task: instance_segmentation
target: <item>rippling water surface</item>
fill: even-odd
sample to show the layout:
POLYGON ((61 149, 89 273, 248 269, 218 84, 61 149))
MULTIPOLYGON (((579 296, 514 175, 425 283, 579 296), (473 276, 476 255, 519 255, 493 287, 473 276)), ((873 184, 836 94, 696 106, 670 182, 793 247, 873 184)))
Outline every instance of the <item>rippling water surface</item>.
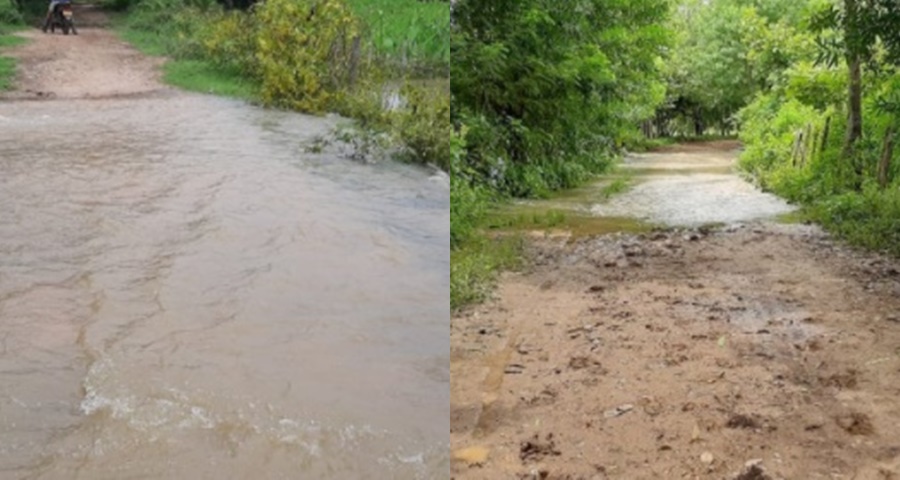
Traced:
POLYGON ((259 109, 239 102, 197 95, 167 93, 132 99, 0 103, 0 478, 120 479, 133 478, 319 478, 426 479, 447 477, 449 418, 449 201, 446 181, 417 168, 396 164, 362 165, 328 155, 305 153, 302 142, 329 130, 329 120, 259 109))

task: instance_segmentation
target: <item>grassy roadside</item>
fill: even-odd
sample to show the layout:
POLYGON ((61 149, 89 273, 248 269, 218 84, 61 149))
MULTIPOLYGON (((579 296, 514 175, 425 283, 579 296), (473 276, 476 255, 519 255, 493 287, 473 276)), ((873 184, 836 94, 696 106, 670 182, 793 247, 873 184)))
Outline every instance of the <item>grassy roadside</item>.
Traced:
MULTIPOLYGON (((16 72, 16 60, 11 58, 0 55, 0 91, 8 90, 12 87, 12 83, 16 72)), ((11 34, 22 28, 20 26, 8 24, 0 23, 0 54, 4 48, 16 46, 28 42, 23 38, 11 34)))
POLYGON ((441 2, 424 3, 420 0, 346 0, 359 17, 365 19, 370 40, 373 47, 381 56, 391 62, 395 68, 408 71, 419 77, 449 76, 447 69, 450 59, 449 23, 448 4, 441 2))
MULTIPOLYGON (((263 106, 319 114, 334 112, 357 121, 351 131, 354 145, 361 146, 364 157, 390 151, 394 157, 413 163, 428 164, 447 170, 450 130, 449 69, 449 48, 440 38, 449 38, 449 9, 445 2, 423 2, 413 0, 270 0, 247 12, 222 8, 217 2, 196 0, 134 0, 126 2, 110 0, 109 5, 125 9, 115 16, 114 27, 121 37, 146 54, 166 57, 163 81, 186 90, 241 98, 263 106), (389 91, 404 99, 390 108, 384 107, 389 91)), ((335 136, 335 141, 346 141, 346 136, 335 136)))
POLYGON ((170 56, 163 66, 163 82, 190 91, 225 96, 255 102, 259 100, 258 85, 240 72, 218 66, 208 59, 196 59, 172 58, 170 45, 167 39, 158 33, 135 28, 129 23, 127 14, 116 14, 113 20, 113 27, 120 37, 148 56, 170 56))
POLYGON ((451 249, 451 275, 450 300, 451 310, 455 311, 463 307, 481 302, 488 298, 494 287, 499 274, 504 271, 516 270, 524 265, 524 238, 519 234, 492 236, 482 233, 451 249))
MULTIPOLYGON (((594 219, 556 209, 513 207, 512 198, 497 195, 484 187, 473 186, 457 175, 451 181, 451 273, 450 300, 451 310, 455 312, 488 299, 502 272, 522 270, 529 263, 525 249, 527 242, 525 236, 528 232, 558 230, 568 231, 575 236, 604 234, 616 231, 642 231, 647 225, 628 219, 594 219)), ((633 178, 610 167, 607 171, 586 177, 579 183, 548 194, 547 199, 563 198, 577 192, 579 187, 590 184, 601 178, 609 179, 607 183, 592 193, 592 198, 609 199, 628 190, 633 184, 633 178)), ((461 155, 458 142, 454 142, 455 155, 461 155)))

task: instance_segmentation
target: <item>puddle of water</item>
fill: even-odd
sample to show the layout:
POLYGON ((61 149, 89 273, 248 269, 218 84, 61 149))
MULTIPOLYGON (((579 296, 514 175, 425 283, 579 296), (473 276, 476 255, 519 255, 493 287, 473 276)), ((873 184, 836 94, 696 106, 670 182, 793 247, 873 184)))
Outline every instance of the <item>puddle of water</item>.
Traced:
POLYGON ((792 212, 794 208, 774 195, 762 192, 738 176, 734 170, 737 154, 736 150, 705 149, 701 146, 694 146, 689 152, 663 152, 635 154, 624 159, 620 169, 631 181, 631 186, 624 192, 610 196, 605 191, 616 176, 603 177, 596 182, 548 200, 523 202, 504 214, 514 216, 518 215, 541 216, 551 212, 566 219, 557 225, 576 234, 646 231, 654 226, 688 227, 715 224, 725 224, 772 218, 792 212))
POLYGON ((5 102, 0 108, 0 330, 0 478, 371 478, 418 479, 445 478, 449 469, 449 332, 449 193, 445 182, 434 180, 429 172, 399 164, 361 165, 325 154, 305 153, 304 142, 329 130, 328 121, 284 112, 267 111, 221 98, 165 92, 147 98, 85 101, 5 102))

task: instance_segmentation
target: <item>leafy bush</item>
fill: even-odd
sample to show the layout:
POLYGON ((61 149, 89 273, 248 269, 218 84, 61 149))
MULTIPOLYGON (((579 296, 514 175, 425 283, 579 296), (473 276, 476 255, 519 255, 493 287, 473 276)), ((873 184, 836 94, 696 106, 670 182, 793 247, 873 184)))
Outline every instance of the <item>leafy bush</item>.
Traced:
POLYGON ((204 48, 200 36, 221 13, 221 9, 214 1, 198 0, 144 0, 135 5, 127 19, 128 33, 125 38, 147 45, 148 53, 162 54, 181 59, 200 59, 204 57, 204 48))
POLYGON ((238 71, 249 77, 258 77, 256 54, 256 47, 258 31, 258 25, 254 17, 243 12, 226 12, 213 19, 201 34, 205 54, 212 60, 214 64, 226 70, 238 71))
POLYGON ((900 257, 900 185, 895 184, 892 188, 880 189, 873 185, 868 185, 860 192, 849 192, 827 198, 812 208, 813 217, 838 235, 854 244, 876 250, 882 250, 900 257))
POLYGON ((468 162, 483 175, 482 182, 513 196, 540 196, 557 189, 576 185, 609 164, 609 158, 663 98, 659 57, 668 39, 662 24, 667 12, 667 2, 654 0, 630 0, 618 2, 587 0, 550 4, 536 0, 468 0, 457 3, 451 40, 453 92, 460 118, 466 118, 471 129, 468 162))
POLYGON ((22 24, 24 20, 21 14, 11 0, 0 0, 0 33, 3 33, 3 25, 17 25, 22 24))
POLYGON ((450 295, 450 303, 451 309, 455 310, 466 305, 480 302, 486 299, 493 288, 499 271, 513 269, 522 264, 521 253, 523 246, 522 240, 519 236, 495 240, 484 238, 479 238, 459 248, 451 250, 450 295))
POLYGON ((262 99, 265 104, 294 109, 307 112, 320 113, 326 111, 338 101, 345 87, 352 84, 359 68, 360 28, 350 10, 339 0, 268 0, 255 9, 255 18, 258 23, 255 56, 258 65, 262 99))
POLYGON ((451 204, 451 247, 456 247, 469 239, 477 223, 483 216, 487 207, 487 194, 484 187, 472 184, 470 172, 465 165, 466 146, 465 142, 466 128, 459 132, 453 131, 450 138, 451 184, 450 196, 451 204))
POLYGON ((900 149, 894 149, 886 178, 894 183, 881 189, 876 182, 878 168, 883 152, 883 140, 888 129, 900 127, 900 101, 895 103, 892 99, 900 82, 896 69, 886 68, 879 72, 872 72, 867 79, 869 88, 863 102, 865 118, 863 135, 849 152, 844 147, 847 121, 842 90, 847 87, 841 71, 801 64, 791 69, 787 76, 786 89, 759 96, 739 114, 744 125, 740 136, 745 146, 740 162, 742 168, 756 178, 763 187, 805 207, 812 218, 834 233, 856 245, 889 251, 900 256, 900 158, 900 149), (800 132, 812 136, 798 146, 797 137, 800 132), (826 124, 828 128, 827 141, 823 138, 826 124), (805 155, 798 154, 798 149, 805 149, 805 155))
POLYGON ((451 148, 451 139, 454 134, 450 121, 450 98, 445 89, 439 87, 409 84, 401 91, 409 105, 396 113, 393 122, 399 141, 405 148, 409 159, 418 163, 432 163, 445 170, 449 170, 451 157, 454 153, 451 148))

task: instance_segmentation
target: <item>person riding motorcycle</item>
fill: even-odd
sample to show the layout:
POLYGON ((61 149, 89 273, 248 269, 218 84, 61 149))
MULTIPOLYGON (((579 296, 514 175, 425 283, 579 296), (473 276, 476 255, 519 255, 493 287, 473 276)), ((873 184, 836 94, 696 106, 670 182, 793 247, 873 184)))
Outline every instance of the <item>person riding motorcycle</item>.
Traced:
POLYGON ((46 33, 50 25, 54 11, 57 5, 69 4, 72 0, 50 0, 50 2, 47 15, 44 23, 42 29, 43 32, 46 33))

